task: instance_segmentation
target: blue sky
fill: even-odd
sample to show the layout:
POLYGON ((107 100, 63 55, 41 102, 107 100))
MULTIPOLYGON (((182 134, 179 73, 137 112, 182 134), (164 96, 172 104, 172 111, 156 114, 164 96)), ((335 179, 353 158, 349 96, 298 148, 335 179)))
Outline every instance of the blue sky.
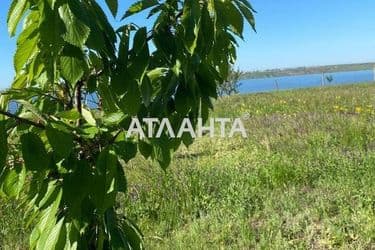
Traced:
MULTIPOLYGON (((252 32, 249 28, 246 29, 245 40, 240 42, 237 65, 243 70, 251 70, 302 66, 336 64, 368 62, 375 61, 375 18, 374 14, 375 8, 375 0, 350 1, 334 0, 249 0, 257 11, 256 17, 257 33, 252 32)), ((8 87, 13 77, 12 55, 15 49, 15 40, 8 37, 6 22, 6 14, 11 1, 3 0, 3 6, 0 11, 0 89, 8 87)), ((145 20, 142 15, 130 20, 141 25, 150 25, 150 21, 145 20)), ((134 1, 121 0, 120 15, 134 1)), ((118 21, 112 20, 117 25, 121 23, 118 21)))

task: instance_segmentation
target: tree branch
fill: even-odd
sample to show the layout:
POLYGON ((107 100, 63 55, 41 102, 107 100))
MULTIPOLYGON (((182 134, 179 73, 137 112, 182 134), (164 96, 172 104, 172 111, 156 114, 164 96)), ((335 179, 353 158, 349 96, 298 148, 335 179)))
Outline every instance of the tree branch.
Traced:
POLYGON ((22 118, 9 112, 0 110, 0 114, 4 115, 10 118, 14 119, 19 122, 34 126, 39 128, 44 129, 46 128, 43 124, 28 120, 24 118, 22 118))
POLYGON ((78 82, 76 88, 76 97, 75 95, 76 102, 76 106, 77 110, 81 115, 82 113, 82 88, 84 84, 84 80, 83 82, 82 80, 78 82))

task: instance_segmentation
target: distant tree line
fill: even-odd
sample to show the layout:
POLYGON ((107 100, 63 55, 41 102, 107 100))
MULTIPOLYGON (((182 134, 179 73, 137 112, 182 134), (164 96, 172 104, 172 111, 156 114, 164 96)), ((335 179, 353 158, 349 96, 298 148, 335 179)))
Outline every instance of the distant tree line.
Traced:
POLYGON ((239 88, 242 84, 240 81, 242 78, 243 80, 244 72, 239 69, 235 69, 232 65, 229 70, 228 76, 226 81, 225 81, 220 85, 218 87, 218 91, 217 91, 219 96, 225 96, 239 93, 239 88))

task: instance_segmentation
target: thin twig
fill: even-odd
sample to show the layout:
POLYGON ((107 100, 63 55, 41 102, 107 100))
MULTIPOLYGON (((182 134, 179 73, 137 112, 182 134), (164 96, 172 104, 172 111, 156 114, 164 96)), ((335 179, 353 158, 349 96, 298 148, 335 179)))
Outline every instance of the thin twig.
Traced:
POLYGON ((0 114, 4 115, 10 118, 17 120, 19 122, 31 125, 39 128, 44 129, 46 128, 43 124, 32 121, 29 120, 18 116, 13 114, 9 112, 0 110, 0 114))

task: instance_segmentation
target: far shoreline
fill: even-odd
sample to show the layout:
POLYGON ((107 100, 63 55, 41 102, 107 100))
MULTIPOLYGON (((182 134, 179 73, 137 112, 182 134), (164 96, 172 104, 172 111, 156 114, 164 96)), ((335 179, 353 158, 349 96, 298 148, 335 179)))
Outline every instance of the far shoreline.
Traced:
POLYGON ((279 68, 263 70, 249 71, 245 71, 242 78, 243 80, 254 79, 259 79, 279 77, 295 76, 299 75, 320 74, 325 74, 345 72, 351 71, 355 71, 374 70, 375 66, 375 62, 369 62, 367 63, 340 64, 332 65, 310 66, 305 66, 289 68, 279 68))

